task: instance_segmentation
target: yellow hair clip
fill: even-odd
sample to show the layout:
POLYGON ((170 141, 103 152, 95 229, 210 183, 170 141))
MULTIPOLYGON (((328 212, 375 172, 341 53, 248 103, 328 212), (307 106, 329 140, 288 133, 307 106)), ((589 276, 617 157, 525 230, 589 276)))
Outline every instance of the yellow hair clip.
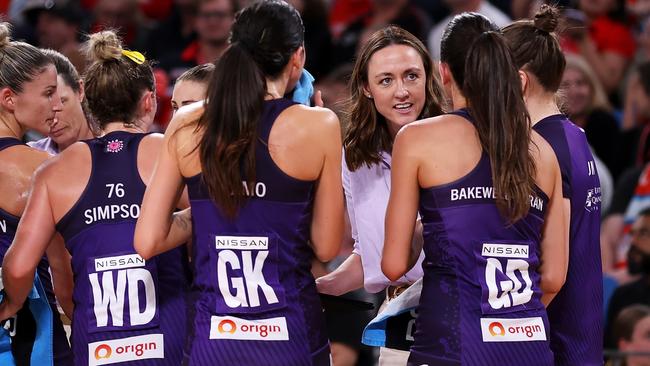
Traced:
POLYGON ((140 65, 144 63, 146 59, 145 59, 144 55, 137 51, 126 50, 122 50, 122 54, 137 64, 140 65))

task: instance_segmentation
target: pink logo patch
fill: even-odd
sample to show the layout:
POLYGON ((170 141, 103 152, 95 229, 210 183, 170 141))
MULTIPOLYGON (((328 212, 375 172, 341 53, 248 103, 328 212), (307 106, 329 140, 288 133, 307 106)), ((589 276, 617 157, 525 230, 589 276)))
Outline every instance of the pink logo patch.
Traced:
POLYGON ((107 152, 114 153, 120 152, 123 148, 123 142, 120 140, 112 140, 108 142, 106 149, 107 152))

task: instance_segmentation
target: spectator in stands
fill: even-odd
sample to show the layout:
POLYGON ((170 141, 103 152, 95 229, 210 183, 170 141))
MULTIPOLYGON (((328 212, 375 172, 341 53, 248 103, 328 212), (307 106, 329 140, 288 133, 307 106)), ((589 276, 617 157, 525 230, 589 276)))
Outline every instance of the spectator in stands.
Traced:
MULTIPOLYGON (((626 67, 634 56, 636 47, 634 38, 627 24, 624 5, 624 0, 579 0, 578 4, 585 17, 583 25, 575 24, 563 39, 563 47, 565 51, 582 55, 593 69, 596 75, 601 82, 607 93, 614 93, 619 86, 623 78, 626 67)), ((579 21, 578 17, 574 17, 574 21, 579 21)))
POLYGON ((630 78, 626 90, 622 126, 624 130, 634 129, 640 126, 646 125, 650 118, 650 61, 645 61, 638 66, 630 78))
POLYGON ((370 0, 331 0, 329 10, 329 21, 330 31, 334 39, 338 39, 346 28, 360 17, 371 10, 371 4, 370 0))
POLYGON ((116 29, 128 49, 142 50, 146 49, 146 41, 151 30, 150 25, 143 21, 143 17, 138 6, 138 0, 97 0, 94 10, 94 22, 89 33, 94 33, 106 29, 116 29))
POLYGON ((646 353, 645 355, 629 356, 625 357, 625 366, 646 366, 650 365, 650 306, 637 304, 625 308, 616 318, 613 328, 613 335, 617 348, 623 352, 639 352, 646 353))
POLYGON ((630 283, 620 286, 615 290, 609 303, 609 307, 607 313, 606 338, 608 334, 610 339, 606 339, 606 345, 613 346, 616 338, 612 338, 612 327, 617 316, 625 308, 634 304, 639 304, 650 305, 650 209, 645 209, 639 215, 632 227, 630 232, 631 238, 630 248, 627 252, 627 264, 628 272, 634 276, 638 276, 636 280, 630 283))
POLYGON ((232 24, 234 20, 234 16, 238 9, 238 4, 236 0, 198 0, 198 5, 195 23, 195 28, 197 35, 197 39, 184 49, 181 55, 181 61, 186 67, 184 71, 194 66, 211 62, 215 62, 223 53, 229 45, 228 41, 232 24))
MULTIPOLYGON (((173 10, 172 5, 173 0, 137 0, 137 4, 140 12, 148 19, 158 21, 165 19, 170 15, 173 10)), ((87 10, 90 11, 95 8, 97 4, 100 0, 70 0, 80 2, 82 7, 87 10)))
POLYGON ((500 28, 509 24, 511 20, 508 16, 486 0, 442 0, 451 9, 451 14, 433 27, 429 33, 428 38, 428 45, 431 55, 434 60, 440 60, 440 44, 444 30, 455 15, 465 12, 474 12, 482 14, 492 21, 500 28))
POLYGON ((630 277, 626 269, 626 255, 630 245, 630 232, 633 224, 643 210, 650 208, 650 165, 647 160, 649 156, 645 154, 645 166, 637 167, 632 167, 623 172, 617 183, 612 205, 601 226, 601 252, 603 263, 603 272, 614 278, 620 283, 626 283, 630 281, 630 277))
POLYGON ((171 80, 175 80, 185 69, 184 66, 178 69, 174 69, 180 64, 180 57, 182 53, 196 38, 195 25, 196 19, 197 5, 196 0, 174 0, 171 15, 152 30, 147 41, 147 57, 154 60, 158 61, 157 67, 163 69, 168 75, 171 80))
POLYGON ((566 98, 564 105, 565 111, 573 122, 584 129, 590 146, 594 149, 595 155, 603 161, 615 178, 620 174, 620 168, 617 164, 617 153, 618 141, 620 133, 616 119, 611 113, 612 109, 605 93, 598 79, 589 65, 583 58, 573 55, 567 55, 567 63, 561 87, 566 98))
POLYGON ((82 24, 85 15, 77 2, 68 0, 52 0, 48 1, 40 0, 36 0, 27 2, 24 10, 24 14, 29 24, 33 26, 35 30, 36 39, 38 47, 53 49, 60 52, 70 60, 78 71, 82 74, 85 69, 86 61, 81 49, 80 36, 84 28, 82 24))
POLYGON ((29 142, 28 145, 32 147, 49 153, 55 155, 64 150, 72 144, 80 140, 89 139, 94 138, 85 110, 85 101, 84 84, 81 78, 71 62, 65 56, 58 52, 53 50, 44 50, 45 55, 51 59, 57 71, 57 91, 61 99, 62 109, 55 114, 54 120, 49 126, 49 132, 47 137, 37 141, 29 142))
POLYGON ((335 40, 332 58, 332 67, 336 67, 344 63, 352 62, 363 32, 368 28, 378 27, 390 24, 396 25, 406 30, 424 42, 430 25, 430 22, 426 14, 419 8, 413 5, 407 0, 371 0, 371 10, 364 14, 355 21, 349 24, 339 37, 335 40))

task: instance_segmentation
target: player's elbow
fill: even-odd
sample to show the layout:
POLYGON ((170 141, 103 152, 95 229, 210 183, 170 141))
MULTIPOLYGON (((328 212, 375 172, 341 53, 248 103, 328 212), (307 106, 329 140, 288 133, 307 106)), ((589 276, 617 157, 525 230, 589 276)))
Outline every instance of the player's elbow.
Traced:
POLYGON ((563 286, 565 282, 566 278, 566 272, 561 272, 559 271, 555 273, 546 273, 542 275, 541 282, 540 286, 543 293, 550 294, 554 294, 559 293, 563 286))
POLYGON ((21 265, 12 260, 5 257, 5 259, 2 263, 2 278, 4 282, 18 282, 25 279, 33 278, 35 273, 35 269, 29 266, 21 265))
POLYGON ((387 278, 391 281, 396 281, 400 278, 406 273, 407 267, 406 265, 403 266, 398 264, 393 261, 389 260, 390 259, 383 258, 381 262, 381 267, 382 271, 387 278))
POLYGON ((154 256, 154 252, 155 240, 150 237, 142 235, 138 235, 137 229, 136 234, 134 238, 134 249, 145 261, 149 259, 154 256))
POLYGON ((340 243, 336 242, 332 242, 324 245, 318 245, 314 242, 314 254, 319 261, 324 262, 328 262, 335 258, 339 251, 340 243))
POLYGON ((311 236, 311 244, 316 258, 322 262, 327 262, 335 258, 339 254, 343 230, 342 219, 340 225, 328 225, 312 225, 311 236))

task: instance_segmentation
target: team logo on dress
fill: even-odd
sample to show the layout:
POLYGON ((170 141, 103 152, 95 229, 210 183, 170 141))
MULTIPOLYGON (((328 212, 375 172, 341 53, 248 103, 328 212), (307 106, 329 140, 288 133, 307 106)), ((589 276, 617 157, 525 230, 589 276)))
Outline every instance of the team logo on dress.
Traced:
POLYGON ((138 360, 153 359, 164 359, 164 343, 163 334, 147 334, 147 335, 96 342, 88 344, 89 355, 88 366, 95 366, 119 363, 138 360))
POLYGON ((544 322, 541 317, 535 317, 531 318, 480 318, 482 336, 483 342, 516 342, 543 341, 547 340, 544 322))
POLYGON ((488 326, 489 331, 492 336, 505 336, 506 332, 504 326, 499 322, 493 322, 488 326))
POLYGON ((211 339, 228 339, 247 340, 270 341, 282 341, 289 340, 289 335, 286 318, 282 317, 259 319, 245 319, 229 316, 212 316, 209 337, 211 339))
POLYGON ((94 355, 96 360, 98 360, 106 358, 106 359, 111 357, 112 351, 111 347, 105 344, 100 344, 95 350, 94 355))
POLYGON ((123 145, 123 141, 115 139, 116 140, 113 140, 109 141, 106 147, 106 152, 115 153, 119 152, 123 149, 124 143, 123 145))
POLYGON ((227 333, 234 334, 237 329, 237 327, 235 323, 231 320, 229 320, 225 319, 220 322, 218 326, 218 331, 221 333, 227 333))
POLYGON ((595 187, 587 191, 587 196, 585 204, 585 211, 591 212, 598 211, 600 207, 602 201, 601 192, 601 187, 595 187))

